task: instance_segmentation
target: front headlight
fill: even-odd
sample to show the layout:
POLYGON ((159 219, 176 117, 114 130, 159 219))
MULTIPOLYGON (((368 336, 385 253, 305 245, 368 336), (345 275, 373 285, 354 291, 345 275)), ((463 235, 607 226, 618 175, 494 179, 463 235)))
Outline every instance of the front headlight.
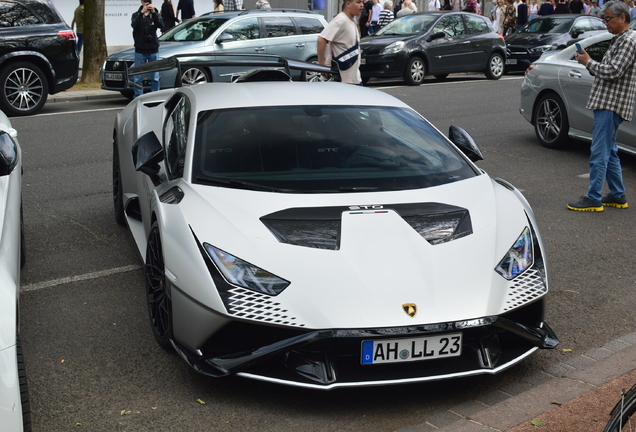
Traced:
POLYGON ((261 293, 271 295, 276 295, 283 291, 291 283, 260 268, 238 258, 230 254, 207 243, 202 243, 205 249, 219 270, 227 281, 232 284, 261 293))
POLYGON ((552 45, 543 45, 545 46, 540 46, 533 48, 529 49, 529 52, 535 54, 539 53, 543 53, 547 51, 553 50, 555 47, 552 45))
POLYGON ((380 51, 380 55, 390 54, 394 54, 400 51, 404 48, 406 42, 402 41, 397 41, 387 46, 383 49, 380 51))
POLYGON ((520 236, 495 269, 498 273, 508 280, 511 280, 533 265, 533 242, 531 232, 527 226, 523 231, 520 236))

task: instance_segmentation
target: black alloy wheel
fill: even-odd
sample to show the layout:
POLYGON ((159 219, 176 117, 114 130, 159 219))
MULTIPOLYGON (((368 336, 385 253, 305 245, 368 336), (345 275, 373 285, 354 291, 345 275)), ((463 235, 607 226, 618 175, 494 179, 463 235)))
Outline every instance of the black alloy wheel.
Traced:
POLYGON ((171 300, 167 291, 166 282, 164 261, 160 233, 156 220, 152 225, 147 244, 145 269, 146 277, 146 287, 147 299, 150 321, 153 333, 159 345, 166 349, 171 347, 170 340, 172 336, 172 313, 171 300))
POLYGON ((426 75, 426 66, 423 59, 419 57, 415 56, 409 59, 406 64, 403 77, 406 84, 409 85, 415 86, 419 85, 423 82, 426 75))
POLYGON ((505 65, 505 61, 503 55, 499 53, 495 52, 490 56, 485 74, 488 79, 497 80, 504 74, 505 65))
POLYGON ((24 358, 19 336, 17 336, 16 339, 17 364, 18 370, 18 377, 20 392, 21 406, 22 410, 23 428, 24 432, 32 432, 31 415, 30 402, 24 358))
POLYGON ((534 110, 534 123, 536 136, 541 144, 545 147, 553 149, 560 149, 566 146, 568 138, 569 124, 566 110, 562 101, 558 95, 554 93, 544 94, 536 103, 534 110))
POLYGON ((8 115, 19 116, 30 115, 41 109, 47 100, 49 91, 47 78, 40 68, 33 64, 26 62, 16 62, 4 68, 0 73, 0 83, 1 87, 0 96, 0 108, 8 115))
POLYGON ((121 178, 120 162, 119 159, 118 148, 116 136, 114 136, 113 145, 113 154, 112 177, 113 196, 114 212, 115 219, 118 224, 124 226, 126 223, 124 211, 123 192, 121 178))

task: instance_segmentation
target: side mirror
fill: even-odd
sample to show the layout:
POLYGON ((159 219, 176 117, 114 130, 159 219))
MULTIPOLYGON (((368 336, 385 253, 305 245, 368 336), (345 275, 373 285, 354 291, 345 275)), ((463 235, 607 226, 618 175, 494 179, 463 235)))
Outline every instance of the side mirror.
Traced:
POLYGON ((440 31, 432 34, 427 38, 427 42, 430 42, 436 39, 444 38, 446 36, 444 32, 440 31))
POLYGON ((158 184, 159 180, 158 174, 160 169, 159 163, 164 160, 164 152, 161 144, 154 132, 148 132, 137 140, 132 147, 132 152, 133 162, 137 171, 140 171, 150 176, 154 184, 158 184))
POLYGON ((234 40, 234 38, 231 34, 227 33, 223 33, 216 39, 216 43, 219 44, 226 42, 229 42, 234 40))
POLYGON ((572 38, 578 38, 580 35, 584 33, 584 31, 580 29, 574 29, 576 30, 572 30, 571 34, 572 38))
POLYGON ((5 176, 11 174, 11 173, 17 164, 18 158, 17 148, 15 143, 9 134, 5 132, 0 132, 0 176, 5 176))
POLYGON ((463 129, 453 125, 450 125, 448 138, 473 162, 476 162, 485 158, 472 137, 463 129))

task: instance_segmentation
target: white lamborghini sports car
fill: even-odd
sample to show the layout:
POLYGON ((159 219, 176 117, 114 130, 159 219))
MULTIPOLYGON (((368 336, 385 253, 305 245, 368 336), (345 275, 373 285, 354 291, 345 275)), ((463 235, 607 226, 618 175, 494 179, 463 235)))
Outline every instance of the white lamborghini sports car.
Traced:
POLYGON ((20 269, 25 260, 24 256, 21 205, 21 177, 22 173, 21 152, 17 139, 17 133, 4 113, 0 110, 0 430, 10 432, 31 431, 30 408, 24 364, 19 338, 19 309, 20 269))
MULTIPOLYGON (((132 101, 117 117, 114 128, 113 189, 115 217, 120 224, 127 224, 145 263, 148 308, 152 330, 160 345, 174 348, 195 370, 211 376, 236 375, 278 383, 321 389, 416 382, 499 372, 523 359, 539 348, 554 348, 559 341, 543 319, 548 276, 544 247, 532 210, 520 192, 506 181, 491 178, 474 164, 482 154, 466 132, 452 125, 449 140, 408 105, 380 91, 346 84, 290 82, 283 71, 252 71, 233 83, 210 83, 149 93, 132 101)), ((131 68, 131 75, 154 68, 153 62, 142 68, 131 68)))

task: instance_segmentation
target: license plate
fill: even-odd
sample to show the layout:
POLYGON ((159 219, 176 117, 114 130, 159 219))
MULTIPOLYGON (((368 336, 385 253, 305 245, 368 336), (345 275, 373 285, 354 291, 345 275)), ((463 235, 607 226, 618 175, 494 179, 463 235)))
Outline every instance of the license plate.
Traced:
POLYGON ((516 65, 517 63, 517 59, 506 59, 506 64, 511 65, 516 65))
POLYGON ((454 333, 434 336, 400 339, 362 341, 361 364, 376 364, 417 361, 447 357, 461 356, 462 333, 454 333))
POLYGON ((365 65, 366 63, 366 58, 361 58, 360 64, 365 65))
POLYGON ((104 73, 104 78, 105 80, 114 81, 123 81, 123 74, 119 73, 104 73))

